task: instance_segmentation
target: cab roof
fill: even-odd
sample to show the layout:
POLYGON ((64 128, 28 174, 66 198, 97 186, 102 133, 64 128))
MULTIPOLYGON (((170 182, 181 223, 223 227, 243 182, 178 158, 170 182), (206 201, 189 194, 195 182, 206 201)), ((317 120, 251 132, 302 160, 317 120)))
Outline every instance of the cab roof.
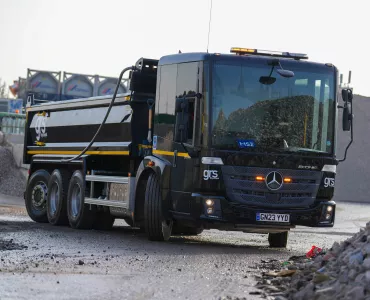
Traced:
POLYGON ((158 66, 191 62, 202 61, 218 61, 218 60, 234 62, 249 61, 264 63, 267 63, 273 60, 279 59, 283 63, 287 65, 298 65, 305 68, 329 68, 333 67, 336 69, 334 65, 330 64, 320 63, 304 60, 281 57, 260 55, 252 54, 239 55, 231 54, 209 53, 201 52, 193 52, 191 53, 180 53, 176 54, 168 55, 161 57, 159 61, 158 66))

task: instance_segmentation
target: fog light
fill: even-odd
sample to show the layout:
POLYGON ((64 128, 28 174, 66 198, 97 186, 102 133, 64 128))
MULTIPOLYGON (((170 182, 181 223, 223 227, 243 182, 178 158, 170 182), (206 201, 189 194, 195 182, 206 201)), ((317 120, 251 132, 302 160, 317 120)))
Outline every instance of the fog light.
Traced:
POLYGON ((328 213, 332 212, 333 208, 332 206, 328 206, 327 208, 327 212, 330 212, 328 213))
POLYGON ((331 218, 331 214, 327 213, 329 214, 326 214, 326 220, 329 220, 331 218))
POLYGON ((205 202, 207 206, 213 206, 214 205, 214 201, 211 199, 207 199, 205 202))
POLYGON ((213 214, 214 211, 213 208, 207 208, 207 214, 213 214))

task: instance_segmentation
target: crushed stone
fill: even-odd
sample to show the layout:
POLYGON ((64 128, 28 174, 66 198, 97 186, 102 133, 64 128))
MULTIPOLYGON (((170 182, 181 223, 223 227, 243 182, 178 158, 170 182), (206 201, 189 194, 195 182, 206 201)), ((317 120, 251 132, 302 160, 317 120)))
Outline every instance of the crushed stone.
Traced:
POLYGON ((13 156, 10 150, 6 147, 0 145, 0 193, 3 194, 18 197, 22 197, 26 187, 26 178, 16 164, 15 164, 13 156))
POLYGON ((306 256, 290 258, 287 262, 280 261, 280 269, 277 265, 271 266, 270 272, 264 272, 256 287, 262 290, 271 296, 277 289, 271 289, 272 285, 281 291, 282 295, 271 299, 287 299, 291 300, 300 299, 349 299, 353 300, 370 299, 370 222, 368 222, 364 228, 350 238, 339 243, 335 242, 330 249, 323 251, 311 258, 307 258, 306 256), (289 277, 282 277, 285 275, 289 273, 289 277), (289 270, 294 270, 294 272, 288 273, 289 270))

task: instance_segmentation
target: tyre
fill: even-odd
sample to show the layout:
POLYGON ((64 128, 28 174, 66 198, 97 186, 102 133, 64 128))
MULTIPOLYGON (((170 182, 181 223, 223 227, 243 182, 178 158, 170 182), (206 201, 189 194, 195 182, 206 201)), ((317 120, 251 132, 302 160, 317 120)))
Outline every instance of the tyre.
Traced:
POLYGON ((286 232, 278 233, 269 233, 268 239, 270 248, 271 247, 280 248, 285 248, 287 245, 288 240, 288 236, 289 232, 287 230, 286 232))
POLYGON ((94 206, 90 206, 84 204, 85 192, 85 186, 84 177, 81 171, 77 170, 73 174, 70 180, 68 191, 67 202, 67 213, 70 226, 75 229, 92 229, 93 227, 95 212, 94 206))
POLYGON ((48 192, 48 185, 50 174, 45 170, 36 170, 31 176, 28 181, 26 191, 25 200, 25 204, 29 217, 34 221, 40 223, 48 223, 46 204, 48 192))
POLYGON ((94 223, 93 228, 97 230, 111 230, 115 221, 115 218, 108 212, 107 212, 102 211, 97 213, 95 219, 94 223))
POLYGON ((47 210, 47 216, 50 224, 55 225, 68 225, 67 206, 67 198, 69 181, 70 177, 70 173, 64 170, 55 169, 51 175, 48 184, 48 193, 46 206, 47 210))
POLYGON ((203 228, 189 227, 177 225, 175 226, 173 226, 172 233, 172 234, 177 235, 195 236, 200 234, 203 232, 203 228))
POLYGON ((145 194, 144 211, 145 227, 145 231, 147 235, 149 240, 156 241, 166 241, 170 238, 173 224, 172 220, 165 220, 163 216, 162 209, 162 202, 160 188, 157 177, 154 173, 149 176, 146 187, 145 194))

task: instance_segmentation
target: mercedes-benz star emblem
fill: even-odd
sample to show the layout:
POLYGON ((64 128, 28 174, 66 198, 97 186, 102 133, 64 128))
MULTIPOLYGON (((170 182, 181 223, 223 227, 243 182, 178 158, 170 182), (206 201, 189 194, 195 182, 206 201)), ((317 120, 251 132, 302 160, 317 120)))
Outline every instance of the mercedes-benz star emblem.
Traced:
POLYGON ((266 184, 267 187, 271 190, 279 190, 283 185, 283 178, 281 174, 275 171, 272 171, 267 175, 265 180, 266 184))

